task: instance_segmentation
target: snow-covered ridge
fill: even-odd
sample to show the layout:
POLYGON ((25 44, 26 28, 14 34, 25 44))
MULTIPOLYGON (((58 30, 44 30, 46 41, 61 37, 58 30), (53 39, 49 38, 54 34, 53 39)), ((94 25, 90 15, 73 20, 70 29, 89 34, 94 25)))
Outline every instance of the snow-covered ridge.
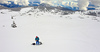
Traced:
MULTIPOLYGON (((82 11, 68 11, 67 9, 67 11, 56 9, 57 8, 49 9, 45 8, 43 9, 36 7, 28 7, 24 8, 20 8, 22 9, 19 11, 13 11, 9 9, 4 9, 0 10, 1 15, 2 14, 6 14, 13 13, 13 12, 17 14, 14 14, 10 15, 14 17, 17 16, 29 15, 33 15, 35 17, 40 16, 47 15, 48 12, 48 15, 58 15, 60 17, 65 17, 66 18, 71 16, 72 15, 77 15, 78 13, 78 15, 83 17, 84 18, 92 17, 93 15, 94 18, 99 19, 100 15, 100 10, 96 10, 82 11)), ((100 20, 98 20, 98 21, 99 21, 100 20)))
POLYGON ((84 14, 89 15, 100 17, 100 10, 91 10, 84 12, 84 14))
MULTIPOLYGON (((45 7, 45 6, 42 7, 41 5, 40 6, 28 7, 27 6, 26 7, 19 7, 19 8, 8 8, 10 11, 20 11, 26 9, 25 11, 28 11, 28 12, 33 12, 33 11, 36 12, 37 10, 38 12, 49 12, 49 13, 55 13, 56 14, 60 13, 60 15, 68 15, 68 14, 72 14, 78 11, 71 11, 71 10, 62 10, 62 8, 61 7, 59 8, 59 7, 55 7, 54 9, 53 7, 45 7), (26 8, 27 8, 27 9, 26 8), (28 9, 28 10, 27 9, 28 9)), ((92 15, 92 16, 97 16, 100 17, 100 10, 88 10, 88 11, 79 11, 79 13, 84 13, 84 15, 92 15)), ((0 7, 0 8, 4 8, 4 7, 0 7)), ((21 13, 23 12, 23 11, 21 13)), ((7 9, 7 8, 6 8, 7 9)))
POLYGON ((73 11, 65 10, 61 10, 56 8, 50 9, 44 7, 44 8, 39 7, 41 8, 37 7, 29 7, 31 8, 27 8, 21 9, 21 11, 25 9, 24 13, 27 12, 25 13, 34 12, 38 12, 36 13, 40 12, 44 12, 45 13, 46 12, 54 14, 64 15, 75 14, 73 13, 78 12, 85 15, 90 15, 100 17, 100 10, 94 10, 82 11, 73 11), (28 10, 27 11, 27 9, 28 9, 28 10))

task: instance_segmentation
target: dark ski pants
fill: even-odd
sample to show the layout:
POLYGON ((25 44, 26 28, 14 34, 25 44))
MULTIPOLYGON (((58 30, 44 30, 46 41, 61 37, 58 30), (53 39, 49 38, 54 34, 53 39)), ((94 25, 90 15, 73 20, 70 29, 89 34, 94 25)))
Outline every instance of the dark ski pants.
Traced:
POLYGON ((36 45, 39 45, 39 41, 36 41, 36 45))

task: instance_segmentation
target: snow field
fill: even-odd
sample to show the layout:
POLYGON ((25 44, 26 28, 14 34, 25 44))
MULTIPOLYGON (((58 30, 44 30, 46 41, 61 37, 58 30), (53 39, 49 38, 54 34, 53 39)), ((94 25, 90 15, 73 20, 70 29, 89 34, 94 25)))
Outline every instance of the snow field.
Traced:
POLYGON ((1 28, 0 33, 0 52, 100 52, 100 42, 99 38, 100 30, 100 22, 94 21, 89 18, 85 18, 86 17, 88 16, 83 16, 79 14, 75 13, 77 14, 68 15, 61 17, 59 16, 61 15, 53 15, 49 13, 45 13, 45 14, 40 16, 28 15, 27 14, 22 16, 18 15, 20 13, 13 14, 14 12, 10 13, 5 14, 7 15, 3 14, 0 14, 0 30, 1 28), (42 45, 34 45, 36 46, 31 45, 34 41, 35 43, 35 36, 39 36, 40 37, 40 41, 44 44, 42 45), (17 28, 12 28, 11 25, 14 20, 17 26, 17 28), (17 15, 19 16, 15 16, 14 19, 9 18, 13 15, 17 15), (84 19, 80 19, 79 15, 80 16, 84 18, 84 19))

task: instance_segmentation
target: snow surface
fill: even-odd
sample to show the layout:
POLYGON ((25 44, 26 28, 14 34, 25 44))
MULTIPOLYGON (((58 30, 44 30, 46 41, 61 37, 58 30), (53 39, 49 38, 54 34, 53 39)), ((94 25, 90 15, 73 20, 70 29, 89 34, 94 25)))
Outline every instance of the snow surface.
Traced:
MULTIPOLYGON (((34 12, 30 12, 25 14, 24 12, 30 10, 30 8, 26 8, 25 10, 25 8, 23 9, 19 12, 13 12, 15 11, 9 12, 9 10, 0 10, 0 12, 4 11, 4 14, 0 14, 0 52, 100 52, 100 17, 90 16, 81 14, 77 12, 73 14, 65 15, 54 14, 47 12, 43 13, 45 12, 40 12, 36 13, 34 12), (35 42, 35 36, 39 36, 40 37, 40 41, 44 44, 37 46, 39 45, 32 46, 34 45, 30 45, 34 42, 35 42), (17 26, 17 28, 12 28, 11 25, 13 22, 14 20, 17 26), (11 19, 12 16, 14 16, 14 19, 11 19), (21 14, 24 13, 24 15, 21 14), (27 15, 30 14, 32 15, 27 15)), ((36 11, 35 9, 34 11, 36 11)))

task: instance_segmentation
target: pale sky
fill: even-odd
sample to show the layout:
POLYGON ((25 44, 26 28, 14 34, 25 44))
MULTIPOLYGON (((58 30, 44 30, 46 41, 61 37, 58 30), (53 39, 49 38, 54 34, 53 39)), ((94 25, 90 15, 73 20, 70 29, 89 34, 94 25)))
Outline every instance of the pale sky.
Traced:
POLYGON ((98 6, 100 7, 100 0, 4 0, 0 0, 0 3, 5 3, 10 4, 10 3, 6 1, 14 1, 15 4, 26 5, 30 4, 29 3, 29 1, 34 2, 32 1, 36 2, 45 3, 52 5, 54 5, 54 7, 56 3, 57 4, 67 6, 75 7, 79 7, 80 10, 87 10, 88 4, 89 6, 89 2, 91 2, 93 5, 98 6))

